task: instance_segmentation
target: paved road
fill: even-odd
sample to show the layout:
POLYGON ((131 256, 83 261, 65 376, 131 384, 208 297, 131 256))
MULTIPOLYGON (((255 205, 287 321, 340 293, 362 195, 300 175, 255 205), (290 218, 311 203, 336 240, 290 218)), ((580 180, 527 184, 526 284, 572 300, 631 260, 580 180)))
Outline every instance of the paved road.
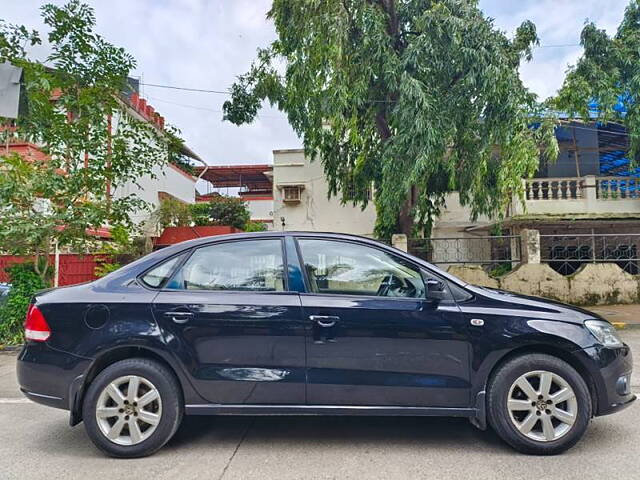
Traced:
MULTIPOLYGON (((501 443, 493 433, 476 431, 466 420, 451 419, 408 418, 210 417, 192 417, 187 419, 174 439, 156 455, 149 458, 123 461, 104 457, 92 446, 81 425, 70 429, 67 412, 47 408, 22 400, 15 383, 14 356, 0 353, 0 479, 151 479, 247 479, 251 478, 290 479, 330 478, 467 479, 610 479, 623 480, 640 478, 640 405, 635 405, 617 415, 595 419, 582 442, 564 455, 545 458, 519 455, 501 443)), ((635 392, 640 391, 640 329, 623 331, 623 336, 636 352, 636 372, 632 382, 635 392)))

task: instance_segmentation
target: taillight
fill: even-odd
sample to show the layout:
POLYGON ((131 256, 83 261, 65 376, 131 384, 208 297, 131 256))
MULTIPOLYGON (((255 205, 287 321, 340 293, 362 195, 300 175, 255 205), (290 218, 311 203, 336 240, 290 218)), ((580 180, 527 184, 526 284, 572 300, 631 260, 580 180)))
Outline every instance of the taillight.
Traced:
POLYGON ((51 331, 42 313, 35 304, 31 304, 28 309, 24 325, 25 331, 25 339, 44 343, 51 335, 51 331))

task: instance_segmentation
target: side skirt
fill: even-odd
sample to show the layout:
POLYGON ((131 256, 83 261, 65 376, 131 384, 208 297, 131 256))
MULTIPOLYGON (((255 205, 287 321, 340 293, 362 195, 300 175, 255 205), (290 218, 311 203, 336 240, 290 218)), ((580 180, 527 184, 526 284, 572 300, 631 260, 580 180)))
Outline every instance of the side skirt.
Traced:
POLYGON ((227 405, 215 404, 185 405, 185 413, 189 415, 249 415, 253 416, 286 415, 334 415, 389 416, 443 416, 475 418, 479 415, 475 408, 416 407, 380 406, 345 406, 323 405, 253 405, 231 404, 227 405))

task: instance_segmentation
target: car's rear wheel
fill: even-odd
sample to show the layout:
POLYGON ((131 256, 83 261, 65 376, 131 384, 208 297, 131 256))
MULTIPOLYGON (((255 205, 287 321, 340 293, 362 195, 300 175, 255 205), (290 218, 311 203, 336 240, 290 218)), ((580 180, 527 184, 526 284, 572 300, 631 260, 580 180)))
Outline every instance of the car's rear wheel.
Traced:
POLYGON ((145 358, 134 358, 116 362, 100 372, 90 385, 85 396, 83 404, 83 417, 87 433, 93 442, 99 449, 112 456, 119 457, 140 457, 152 454, 164 445, 174 435, 181 421, 183 407, 178 383, 172 373, 159 363, 145 358))
POLYGON ((561 359, 546 354, 527 354, 512 359, 500 366, 491 379, 488 394, 488 412, 490 424, 502 439, 521 452, 530 454, 549 455, 560 453, 575 445, 585 432, 592 415, 591 397, 585 381, 573 367, 561 359))

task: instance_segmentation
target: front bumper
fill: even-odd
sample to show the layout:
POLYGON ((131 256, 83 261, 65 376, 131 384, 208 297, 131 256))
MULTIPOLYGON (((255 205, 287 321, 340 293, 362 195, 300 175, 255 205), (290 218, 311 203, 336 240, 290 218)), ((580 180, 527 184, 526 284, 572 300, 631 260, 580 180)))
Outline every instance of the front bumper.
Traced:
POLYGON ((593 379, 596 397, 596 405, 594 405, 594 415, 599 416, 611 414, 627 407, 636 400, 636 396, 631 391, 630 382, 633 365, 632 352, 626 343, 622 348, 611 348, 600 346, 595 346, 585 349, 580 352, 583 362, 590 372, 593 379))
POLYGON ((76 379, 83 376, 91 364, 91 360, 51 348, 45 343, 27 342, 18 356, 16 369, 19 386, 24 395, 35 402, 49 406, 69 410, 73 401, 74 390, 77 383, 76 379))

